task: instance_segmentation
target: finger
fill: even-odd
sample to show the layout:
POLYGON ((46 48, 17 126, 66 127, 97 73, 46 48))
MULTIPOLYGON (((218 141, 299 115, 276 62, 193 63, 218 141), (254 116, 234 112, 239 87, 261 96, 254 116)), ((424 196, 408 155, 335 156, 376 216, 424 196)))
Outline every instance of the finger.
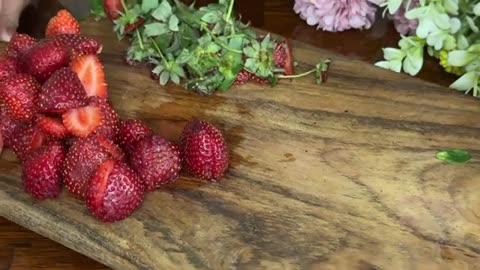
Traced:
POLYGON ((25 7, 29 4, 30 0, 0 0, 0 40, 5 41, 9 41, 15 32, 19 24, 19 19, 22 12, 25 7))

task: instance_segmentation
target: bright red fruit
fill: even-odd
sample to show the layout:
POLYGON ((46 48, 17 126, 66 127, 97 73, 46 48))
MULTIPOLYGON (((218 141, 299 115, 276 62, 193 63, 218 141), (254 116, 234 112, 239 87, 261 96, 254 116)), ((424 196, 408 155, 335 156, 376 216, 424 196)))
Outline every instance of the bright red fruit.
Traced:
POLYGON ((107 85, 105 81, 105 76, 102 63, 99 58, 95 55, 85 55, 77 58, 71 65, 72 70, 77 74, 81 81, 88 96, 98 96, 103 98, 107 98, 107 85))
POLYGON ((94 175, 89 183, 87 191, 86 202, 87 208, 92 215, 103 222, 114 222, 122 220, 128 217, 134 212, 141 207, 144 199, 144 188, 142 183, 138 177, 128 165, 113 159, 109 159, 100 164, 94 175))
POLYGON ((18 65, 16 59, 12 57, 6 56, 2 57, 0 57, 0 81, 8 78, 12 76, 17 74, 19 71, 18 65))
POLYGON ((113 21, 117 19, 121 16, 120 12, 123 12, 123 8, 121 2, 121 0, 103 0, 103 5, 105 13, 110 20, 113 21))
POLYGON ((68 67, 64 67, 57 70, 42 86, 38 99, 39 112, 48 112, 63 113, 70 109, 86 106, 88 102, 86 93, 77 75, 68 67))
POLYGON ((49 117, 44 115, 39 115, 37 118, 37 122, 41 130, 46 134, 56 138, 60 139, 64 138, 69 134, 67 130, 63 125, 60 119, 57 119, 53 117, 49 117))
POLYGON ((153 136, 149 136, 140 141, 135 145, 135 149, 131 152, 130 163, 133 169, 138 173, 144 184, 147 191, 153 191, 162 186, 177 180, 181 169, 181 165, 180 152, 178 146, 157 135, 153 136))
POLYGON ((26 34, 23 34, 15 33, 11 39, 5 51, 4 50, 4 55, 16 58, 16 57, 20 57, 37 43, 36 39, 26 34))
POLYGON ((48 37, 61 34, 80 34, 80 26, 77 20, 73 17, 71 13, 64 9, 62 9, 53 17, 49 21, 47 25, 46 30, 45 36, 48 37))
POLYGON ((38 43, 24 54, 21 58, 20 62, 22 70, 29 74, 33 76, 41 83, 45 82, 54 72, 62 67, 68 66, 70 54, 67 48, 53 42, 44 42, 46 41, 38 43))
POLYGON ((65 147, 60 141, 52 141, 27 158, 22 167, 22 178, 25 191, 30 194, 35 198, 41 200, 55 198, 60 194, 62 181, 61 172, 63 163, 65 156, 65 147))
POLYGON ((25 74, 18 74, 4 80, 0 86, 0 99, 5 106, 9 114, 14 118, 18 120, 31 120, 34 116, 36 112, 36 104, 38 93, 40 86, 36 80, 32 76, 25 74))
POLYGON ((277 67, 280 68, 284 69, 284 74, 287 75, 291 75, 294 73, 293 66, 293 60, 291 48, 289 40, 285 40, 279 43, 278 43, 274 50, 274 60, 277 67))
POLYGON ((103 50, 103 45, 96 39, 77 34, 62 34, 60 35, 56 35, 46 39, 56 44, 68 48, 69 51, 75 50, 83 54, 98 54, 103 50))
POLYGON ((118 138, 118 142, 123 148, 126 152, 131 153, 135 148, 136 143, 148 136, 151 136, 153 133, 152 129, 145 123, 140 120, 134 119, 129 119, 121 123, 118 138))
POLYGON ((89 104, 92 106, 97 106, 101 111, 102 118, 99 126, 95 130, 95 134, 101 135, 111 140, 116 141, 120 123, 119 115, 115 112, 110 103, 107 99, 98 97, 91 97, 89 104))
POLYGON ((17 157, 20 161, 24 161, 33 153, 42 147, 48 140, 48 138, 46 134, 42 132, 38 125, 29 125, 22 128, 16 130, 16 133, 11 145, 12 148, 17 157))
POLYGON ((66 129, 71 133, 76 136, 81 137, 86 137, 90 135, 100 126, 102 119, 102 113, 100 108, 92 105, 82 107, 69 110, 62 115, 62 122, 66 129))
POLYGON ((64 183, 67 190, 74 195, 82 199, 84 199, 88 181, 95 173, 99 164, 108 159, 114 158, 123 159, 123 153, 121 149, 112 142, 110 142, 106 139, 99 136, 92 136, 85 138, 79 138, 75 139, 66 156, 64 170, 64 183))
POLYGON ((212 181, 217 181, 222 178, 229 165, 229 157, 227 145, 222 132, 212 124, 206 121, 197 119, 193 119, 188 122, 183 131, 181 139, 183 165, 193 176, 212 181))

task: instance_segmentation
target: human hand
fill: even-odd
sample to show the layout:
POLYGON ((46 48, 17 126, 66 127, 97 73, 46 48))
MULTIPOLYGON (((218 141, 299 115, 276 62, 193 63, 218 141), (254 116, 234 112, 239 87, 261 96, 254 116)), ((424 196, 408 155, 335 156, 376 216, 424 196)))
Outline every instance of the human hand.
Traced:
POLYGON ((0 40, 3 41, 8 42, 16 31, 19 24, 19 19, 21 14, 23 10, 30 2, 30 0, 0 0, 0 40))

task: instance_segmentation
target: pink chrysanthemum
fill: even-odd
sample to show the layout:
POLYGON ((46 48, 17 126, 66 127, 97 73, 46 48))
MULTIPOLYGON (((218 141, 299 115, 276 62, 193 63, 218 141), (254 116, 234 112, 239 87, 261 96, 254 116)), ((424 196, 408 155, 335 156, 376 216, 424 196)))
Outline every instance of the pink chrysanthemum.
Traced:
POLYGON ((317 25, 317 29, 334 32, 339 31, 343 31, 349 29, 369 29, 374 21, 375 17, 376 7, 368 2, 367 0, 295 0, 294 11, 311 26, 317 25))
MULTIPOLYGON (((418 25, 418 20, 410 20, 404 17, 407 9, 408 0, 404 0, 398 11, 394 14, 388 17, 393 20, 395 28, 397 32, 403 35, 413 35, 416 33, 416 29, 418 25)), ((408 10, 410 10, 416 6, 419 2, 418 0, 411 0, 411 1, 408 7, 408 10)))

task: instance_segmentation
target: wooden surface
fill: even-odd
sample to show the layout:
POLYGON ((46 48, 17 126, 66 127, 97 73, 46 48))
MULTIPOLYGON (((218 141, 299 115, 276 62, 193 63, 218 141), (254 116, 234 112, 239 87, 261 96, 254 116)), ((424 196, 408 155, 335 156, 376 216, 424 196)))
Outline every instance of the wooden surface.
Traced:
MULTIPOLYGON (((58 200, 40 203, 33 201, 21 190, 19 165, 8 151, 1 159, 0 214, 10 220, 116 269, 478 269, 480 260, 480 200, 478 194, 480 174, 477 160, 462 166, 447 165, 434 159, 436 150, 453 147, 467 149, 476 156, 480 153, 477 141, 480 125, 475 117, 480 111, 477 100, 459 94, 448 89, 376 68, 370 65, 295 42, 295 55, 303 68, 328 55, 334 57, 329 83, 321 87, 312 85, 312 78, 282 83, 274 89, 249 85, 213 97, 201 97, 174 87, 163 89, 149 79, 147 69, 122 66, 120 56, 124 44, 115 41, 107 24, 84 24, 85 29, 105 42, 103 57, 113 105, 125 117, 135 117, 148 121, 157 132, 171 139, 177 138, 186 120, 193 116, 199 116, 214 122, 224 130, 232 152, 232 167, 223 183, 207 185, 186 177, 168 189, 148 195, 144 207, 127 221, 111 225, 101 224, 89 216, 83 206, 65 194, 58 200)), ((61 262, 52 261, 52 266, 61 269, 61 262)))
MULTIPOLYGON (((253 8, 244 8, 251 7, 256 0, 241 0, 238 7, 242 9, 242 14, 252 20, 255 26, 277 33, 300 40, 307 43, 346 55, 351 58, 361 60, 371 64, 381 59, 381 47, 396 45, 398 36, 389 22, 378 19, 372 29, 365 31, 348 31, 340 33, 327 33, 308 26, 292 12, 293 0, 266 0, 263 5, 258 5, 253 8), (262 15, 258 10, 265 10, 262 15)), ((109 269, 110 268, 90 259, 36 233, 0 217, 0 270, 7 269, 109 269)), ((51 0, 42 0, 39 9, 28 9, 23 16, 20 31, 39 36, 43 33, 45 24, 48 19, 60 6, 51 0)), ((449 85, 455 78, 444 73, 433 60, 427 61, 426 65, 418 78, 442 85, 449 85)), ((451 257, 448 249, 438 249, 434 252, 439 253, 447 259, 451 257)), ((355 107, 355 99, 353 95, 348 107, 355 107)), ((368 269, 368 264, 363 264, 359 269, 368 269)), ((461 117, 474 119, 471 115, 461 117)), ((68 0, 63 0, 64 3, 75 2, 68 0)), ((451 171, 458 167, 448 167, 451 171)))

